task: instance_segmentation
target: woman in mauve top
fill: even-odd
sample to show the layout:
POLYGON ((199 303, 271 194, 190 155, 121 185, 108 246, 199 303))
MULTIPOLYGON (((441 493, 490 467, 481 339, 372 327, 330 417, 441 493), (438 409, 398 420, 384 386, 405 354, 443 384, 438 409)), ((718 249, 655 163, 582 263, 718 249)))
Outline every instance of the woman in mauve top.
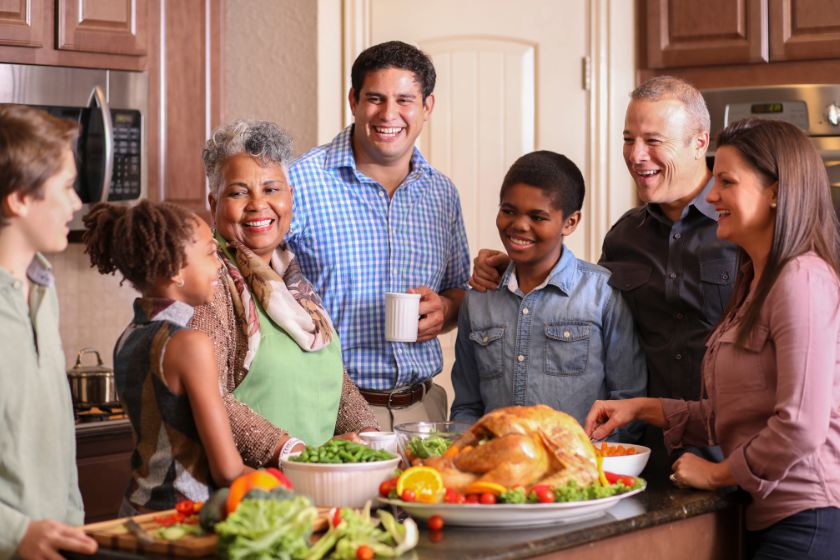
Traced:
POLYGON ((776 121, 749 119, 731 124, 719 137, 714 169, 715 183, 708 196, 719 213, 718 236, 740 246, 741 267, 733 296, 720 322, 709 338, 703 364, 703 400, 691 402, 671 399, 637 399, 595 402, 584 427, 593 438, 601 438, 635 418, 662 427, 669 447, 720 444, 726 457, 722 463, 712 463, 686 452, 674 464, 671 479, 677 486, 710 489, 737 484, 753 496, 746 512, 748 558, 836 558, 840 545, 840 292, 837 224, 824 165, 809 139, 796 126, 776 121))

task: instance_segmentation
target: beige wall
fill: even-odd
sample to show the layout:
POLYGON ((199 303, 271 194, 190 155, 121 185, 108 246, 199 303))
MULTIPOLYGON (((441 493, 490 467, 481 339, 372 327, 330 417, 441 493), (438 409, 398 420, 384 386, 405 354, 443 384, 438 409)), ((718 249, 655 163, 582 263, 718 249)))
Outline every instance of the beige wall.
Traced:
POLYGON ((317 145, 317 73, 318 65, 317 24, 318 2, 306 0, 229 0, 226 4, 225 20, 224 83, 224 118, 226 122, 239 118, 252 118, 274 121, 288 130, 295 142, 295 154, 317 145))
MULTIPOLYGON (((119 287, 120 276, 105 276, 90 268, 89 259, 84 252, 84 244, 72 243, 64 253, 47 255, 48 260, 52 263, 56 279, 56 285, 60 308, 60 332, 66 360, 69 367, 73 365, 77 352, 84 347, 92 347, 98 350, 103 361, 109 367, 113 366, 112 358, 114 343, 133 316, 132 303, 138 293, 127 283, 119 287)), ((84 364, 94 363, 94 358, 86 357, 84 364)))

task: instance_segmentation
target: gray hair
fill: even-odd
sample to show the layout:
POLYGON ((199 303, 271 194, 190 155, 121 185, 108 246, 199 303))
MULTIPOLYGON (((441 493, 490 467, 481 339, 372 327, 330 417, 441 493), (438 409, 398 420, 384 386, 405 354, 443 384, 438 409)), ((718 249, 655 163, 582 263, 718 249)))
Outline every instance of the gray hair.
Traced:
POLYGON ((202 155, 205 171, 212 192, 216 197, 221 186, 222 169, 226 159, 237 154, 247 154, 258 160, 264 166, 273 163, 287 168, 292 156, 292 139, 287 132, 274 123, 266 121, 253 121, 241 119, 216 129, 204 146, 202 155))
POLYGON ((635 100, 642 99, 656 101, 669 98, 674 99, 682 103, 695 125, 695 133, 710 132, 710 117, 708 109, 702 94, 691 84, 680 78, 665 75, 651 78, 633 91, 629 96, 635 100))

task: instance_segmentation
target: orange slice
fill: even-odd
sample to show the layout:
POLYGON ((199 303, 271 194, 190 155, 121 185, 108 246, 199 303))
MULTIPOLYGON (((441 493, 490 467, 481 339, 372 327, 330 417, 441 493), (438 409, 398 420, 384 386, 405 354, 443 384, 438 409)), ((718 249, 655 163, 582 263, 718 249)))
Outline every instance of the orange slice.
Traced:
POLYGON ((445 491, 443 481, 440 474, 436 469, 425 466, 414 466, 405 470, 399 477, 397 481, 396 492, 400 497, 405 489, 409 489, 414 491, 417 501, 423 503, 434 503, 439 502, 445 491))
POLYGON ((486 481, 477 481, 470 484, 466 489, 465 494, 473 494, 490 493, 494 495, 498 495, 507 491, 507 488, 500 484, 486 481))

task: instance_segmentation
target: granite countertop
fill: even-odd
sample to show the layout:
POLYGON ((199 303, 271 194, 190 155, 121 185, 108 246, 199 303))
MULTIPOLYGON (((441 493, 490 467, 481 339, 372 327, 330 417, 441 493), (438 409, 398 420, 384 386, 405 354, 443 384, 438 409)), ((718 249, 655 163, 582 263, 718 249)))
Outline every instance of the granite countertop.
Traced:
POLYGON ((667 478, 666 474, 648 475, 648 486, 645 491, 620 501, 604 515, 587 521, 528 529, 518 528, 490 530, 452 527, 444 529, 441 535, 433 535, 423 528, 417 552, 420 559, 467 559, 500 560, 527 558, 566 549, 638 530, 674 522, 698 515, 737 506, 744 501, 740 493, 720 493, 676 488, 667 478))
MULTIPOLYGON (((743 494, 711 492, 675 488, 667 478, 667 474, 661 473, 644 473, 649 484, 645 491, 622 500, 600 517, 576 523, 554 525, 531 529, 523 528, 496 528, 490 529, 447 527, 441 532, 431 533, 421 525, 420 543, 415 551, 406 555, 405 559, 460 559, 505 560, 534 557, 627 533, 737 506, 744 501, 743 494)), ((136 560, 140 555, 101 549, 94 558, 118 560, 136 560)), ((81 559, 85 557, 72 554, 73 558, 81 559)))

